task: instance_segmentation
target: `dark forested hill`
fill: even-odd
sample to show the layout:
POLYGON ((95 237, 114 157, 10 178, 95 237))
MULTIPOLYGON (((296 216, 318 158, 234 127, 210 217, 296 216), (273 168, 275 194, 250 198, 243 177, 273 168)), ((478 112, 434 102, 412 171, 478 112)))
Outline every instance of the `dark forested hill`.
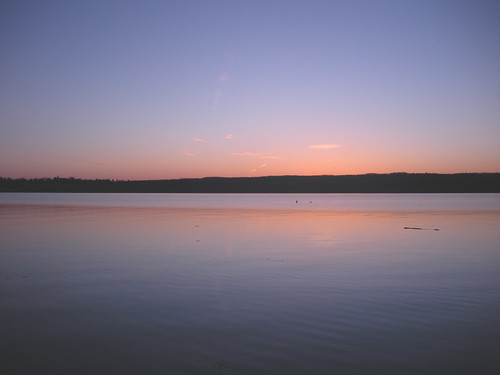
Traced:
POLYGON ((20 179, 0 178, 0 192, 99 192, 150 193, 447 193, 500 192, 500 173, 427 174, 393 173, 389 174, 376 174, 329 176, 271 176, 267 177, 231 178, 210 177, 198 179, 157 180, 137 181, 106 180, 106 179, 89 180, 70 178, 60 178, 20 179))

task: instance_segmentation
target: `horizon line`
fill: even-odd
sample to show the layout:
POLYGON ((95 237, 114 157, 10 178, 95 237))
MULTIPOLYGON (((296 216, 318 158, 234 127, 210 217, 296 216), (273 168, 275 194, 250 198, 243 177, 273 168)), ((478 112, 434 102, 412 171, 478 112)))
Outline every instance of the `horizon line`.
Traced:
POLYGON ((32 180, 55 179, 64 179, 87 180, 93 181, 98 180, 105 180, 117 182, 123 181, 124 182, 159 181, 188 180, 217 179, 245 179, 243 178, 252 179, 266 178, 287 177, 339 177, 356 176, 379 175, 393 175, 397 174, 420 175, 453 175, 476 174, 500 174, 500 172, 454 172, 450 173, 430 172, 409 172, 399 171, 397 172, 388 172, 384 173, 372 172, 348 174, 315 174, 311 175, 295 174, 272 175, 254 176, 216 176, 194 177, 167 178, 145 179, 133 179, 111 178, 84 178, 71 176, 67 177, 62 177, 58 175, 53 177, 19 177, 17 178, 0 176, 0 179, 11 180, 32 180))

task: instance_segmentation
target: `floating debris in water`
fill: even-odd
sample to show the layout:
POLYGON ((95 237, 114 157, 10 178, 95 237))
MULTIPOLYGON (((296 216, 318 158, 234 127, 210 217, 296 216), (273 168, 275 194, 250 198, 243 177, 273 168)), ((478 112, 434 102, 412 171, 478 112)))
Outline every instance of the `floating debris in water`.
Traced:
POLYGON ((226 368, 228 367, 226 362, 222 361, 217 361, 214 365, 214 367, 219 369, 226 368))
POLYGON ((342 347, 339 347, 335 348, 335 350, 343 352, 348 352, 348 350, 346 348, 342 347))
POLYGON ((440 231, 440 229, 436 228, 429 228, 413 227, 404 227, 404 229, 415 230, 427 230, 440 231))

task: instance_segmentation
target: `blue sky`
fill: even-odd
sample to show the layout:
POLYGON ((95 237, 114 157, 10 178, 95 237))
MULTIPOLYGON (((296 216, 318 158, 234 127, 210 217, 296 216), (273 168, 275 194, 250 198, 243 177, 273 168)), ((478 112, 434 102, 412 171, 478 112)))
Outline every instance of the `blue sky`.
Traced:
POLYGON ((88 178, 154 179, 164 178, 298 174, 351 174, 374 172, 500 172, 500 3, 493 1, 66 1, 4 1, 0 7, 0 43, 3 51, 0 66, 0 177, 70 176, 88 178))

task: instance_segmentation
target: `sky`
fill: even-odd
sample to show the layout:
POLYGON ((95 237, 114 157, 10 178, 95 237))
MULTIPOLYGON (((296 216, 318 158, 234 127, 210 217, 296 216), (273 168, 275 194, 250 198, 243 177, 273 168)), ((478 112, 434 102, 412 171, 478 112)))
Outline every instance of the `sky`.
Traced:
POLYGON ((500 172, 500 1, 407 1, 403 0, 349 1, 241 1, 109 1, 103 0, 41 1, 3 0, 0 5, 0 176, 15 178, 57 177, 128 179, 166 179, 216 176, 229 177, 281 175, 330 175, 401 172, 420 173, 500 172))

